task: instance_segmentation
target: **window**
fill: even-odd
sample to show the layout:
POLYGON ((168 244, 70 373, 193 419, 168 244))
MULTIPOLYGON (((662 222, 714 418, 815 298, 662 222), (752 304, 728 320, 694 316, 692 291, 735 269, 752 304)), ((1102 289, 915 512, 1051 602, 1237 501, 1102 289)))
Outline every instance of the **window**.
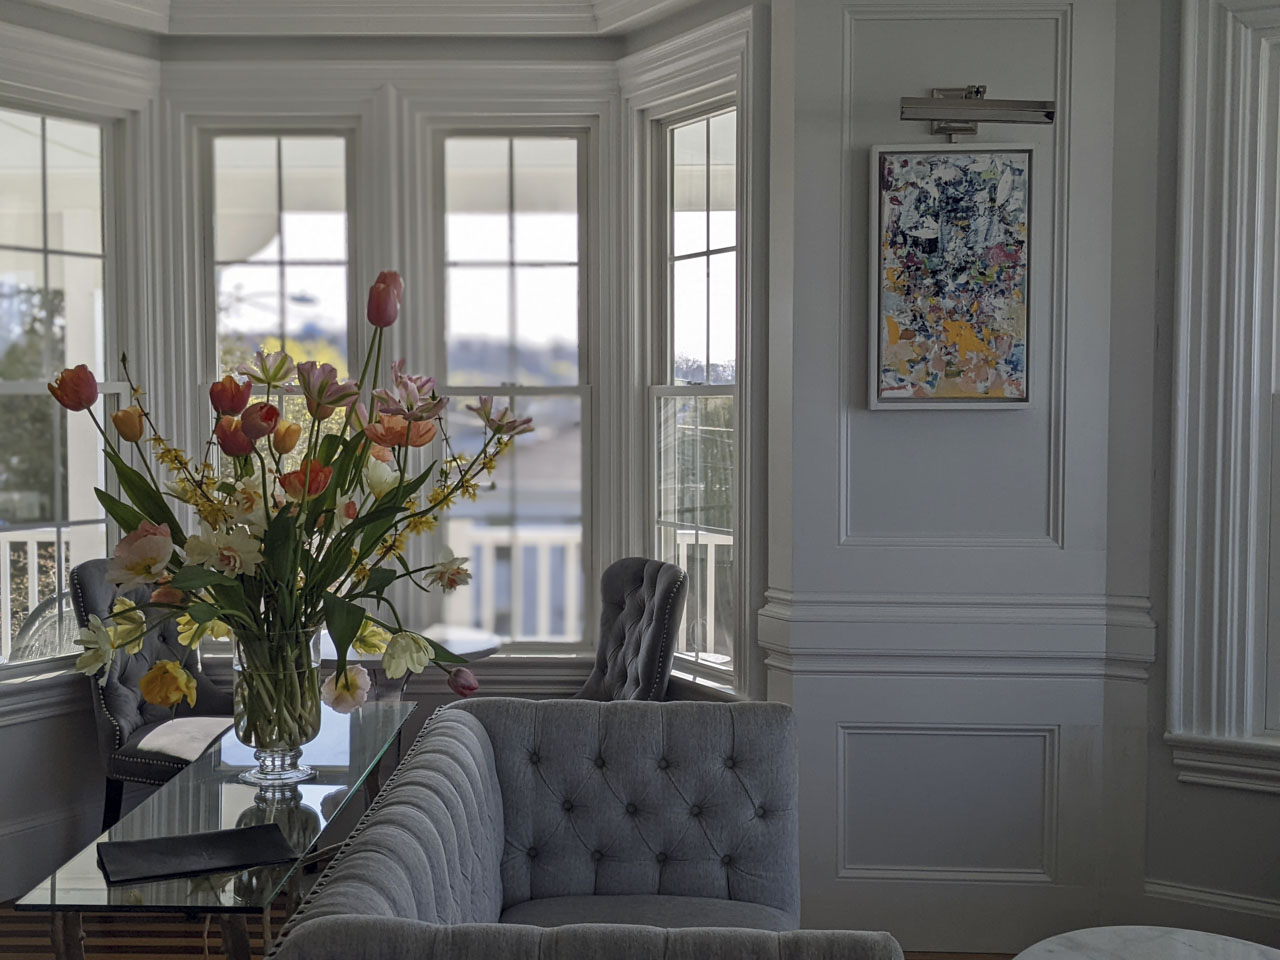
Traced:
POLYGON ((582 297, 585 272, 581 207, 584 139, 578 135, 509 135, 471 134, 445 136, 440 143, 444 213, 442 226, 444 323, 439 353, 446 358, 445 392, 452 396, 450 430, 460 452, 479 447, 479 423, 463 407, 478 395, 494 394, 495 404, 535 418, 535 432, 522 438, 498 465, 495 488, 472 503, 463 500, 450 511, 442 533, 454 555, 470 557, 474 583, 444 600, 444 620, 451 626, 488 630, 528 650, 583 642, 583 464, 589 462, 583 419, 589 392, 583 376, 582 297))
MULTIPOLYGON (((233 372, 258 351, 287 350, 297 361, 310 360, 331 364, 345 377, 349 368, 349 277, 346 138, 339 136, 218 135, 212 143, 213 197, 213 268, 217 323, 217 376, 233 372)), ((301 396, 285 396, 282 413, 289 421, 309 423, 301 396)), ((301 451, 289 456, 289 463, 300 459, 301 451)), ((333 418, 334 429, 342 417, 333 418)))
MULTIPOLYGON (((0 661, 12 663, 71 653, 78 633, 65 590, 70 566, 105 553, 105 522, 92 488, 103 483, 104 471, 99 438, 88 416, 68 415, 49 395, 45 385, 61 368, 86 363, 98 374, 115 367, 115 345, 107 341, 103 209, 104 128, 95 123, 0 109, 0 661)), ((123 392, 121 383, 103 383, 95 412, 101 422, 123 392)))
POLYGON ((686 608, 677 645, 678 664, 695 675, 728 683, 734 678, 734 640, 742 631, 738 608, 737 535, 739 516, 737 378, 739 311, 738 305, 737 128, 734 109, 663 126, 663 189, 657 194, 665 197, 665 226, 659 263, 664 297, 657 331, 658 381, 653 390, 656 449, 655 531, 657 555, 684 568, 689 578, 686 608))

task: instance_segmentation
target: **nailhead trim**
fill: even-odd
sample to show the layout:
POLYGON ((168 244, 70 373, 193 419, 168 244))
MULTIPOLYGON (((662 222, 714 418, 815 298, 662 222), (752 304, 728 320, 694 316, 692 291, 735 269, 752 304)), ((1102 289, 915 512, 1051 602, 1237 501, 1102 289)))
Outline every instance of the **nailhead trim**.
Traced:
MULTIPOLYGON (((670 612, 675 600, 686 577, 685 571, 681 570, 680 576, 673 587, 664 612, 664 633, 659 648, 658 662, 660 666, 665 660, 665 654, 671 630, 671 623, 670 612)), ((653 700, 662 672, 660 668, 655 674, 648 695, 648 699, 653 700)))

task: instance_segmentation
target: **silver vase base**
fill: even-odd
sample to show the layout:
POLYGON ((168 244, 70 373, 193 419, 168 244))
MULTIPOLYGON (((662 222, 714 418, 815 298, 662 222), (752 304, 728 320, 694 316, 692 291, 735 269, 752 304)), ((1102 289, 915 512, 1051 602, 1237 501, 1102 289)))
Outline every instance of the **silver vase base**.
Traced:
POLYGON ((301 748, 290 751, 257 749, 254 755, 259 764, 258 768, 244 771, 239 776, 239 781, 260 786, 276 786, 303 782, 316 778, 316 773, 314 769, 298 762, 302 754, 301 748))

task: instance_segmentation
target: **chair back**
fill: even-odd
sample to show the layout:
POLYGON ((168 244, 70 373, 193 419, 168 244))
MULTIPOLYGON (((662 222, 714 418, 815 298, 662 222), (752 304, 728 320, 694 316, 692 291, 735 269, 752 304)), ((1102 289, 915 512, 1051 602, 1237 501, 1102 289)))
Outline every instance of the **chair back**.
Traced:
POLYGON ((605 570, 601 578, 602 609, 600 634, 595 665, 591 674, 576 699, 599 700, 664 700, 672 665, 676 635, 684 609, 687 590, 687 576, 679 566, 652 559, 633 557, 616 561, 605 570))
MULTIPOLYGON (((94 710, 101 754, 104 759, 119 749, 139 726, 169 719, 175 714, 170 709, 149 703, 142 697, 139 685, 142 677, 160 659, 171 659, 182 663, 195 679, 197 686, 197 706, 194 711, 181 703, 176 714, 231 715, 231 696, 219 689, 201 672, 196 652, 187 650, 178 642, 175 622, 170 620, 147 634, 139 651, 133 655, 123 649, 117 650, 103 678, 101 674, 92 678, 94 710)), ((123 592, 105 578, 109 560, 95 559, 76 565, 70 573, 72 607, 80 627, 88 625, 90 614, 106 620, 117 597, 122 595, 138 603, 147 602, 151 591, 144 586, 123 592)))

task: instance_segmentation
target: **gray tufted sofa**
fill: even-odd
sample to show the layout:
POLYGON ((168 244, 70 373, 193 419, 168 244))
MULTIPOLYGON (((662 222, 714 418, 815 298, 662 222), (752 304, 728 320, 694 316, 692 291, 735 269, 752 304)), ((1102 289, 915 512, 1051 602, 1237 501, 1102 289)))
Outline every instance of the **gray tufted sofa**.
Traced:
POLYGON ((271 954, 277 960, 385 960, 500 957, 578 960, 599 957, 722 957, 851 960, 901 960, 901 950, 888 934, 795 930, 799 920, 795 740, 789 707, 767 703, 533 701, 492 698, 455 703, 437 713, 284 932, 271 954))

